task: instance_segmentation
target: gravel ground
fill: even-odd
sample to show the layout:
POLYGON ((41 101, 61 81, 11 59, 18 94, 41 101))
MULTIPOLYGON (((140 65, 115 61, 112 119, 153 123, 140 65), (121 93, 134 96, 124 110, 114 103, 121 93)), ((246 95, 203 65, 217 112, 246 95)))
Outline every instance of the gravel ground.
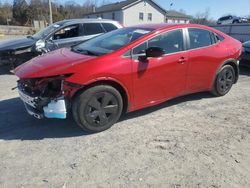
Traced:
POLYGON ((71 118, 64 120, 36 120, 25 112, 22 102, 18 98, 17 91, 10 91, 16 84, 16 77, 5 73, 1 67, 0 83, 0 187, 9 188, 22 187, 27 188, 42 187, 49 188, 62 187, 66 188, 77 187, 131 187, 198 188, 208 187, 213 188, 250 188, 250 73, 250 69, 243 69, 239 80, 228 95, 216 99, 207 93, 200 93, 182 97, 172 100, 160 105, 142 110, 125 115, 121 120, 110 129, 99 134, 87 135, 78 128, 71 118))

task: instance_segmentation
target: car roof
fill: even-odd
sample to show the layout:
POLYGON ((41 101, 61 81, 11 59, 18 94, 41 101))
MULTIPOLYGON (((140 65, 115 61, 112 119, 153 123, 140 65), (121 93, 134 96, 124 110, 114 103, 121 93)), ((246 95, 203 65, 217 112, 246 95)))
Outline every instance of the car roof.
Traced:
POLYGON ((203 28, 207 28, 207 27, 202 25, 196 24, 173 24, 165 23, 162 23, 158 24, 146 24, 131 26, 133 28, 137 27, 140 28, 156 30, 162 30, 170 28, 181 28, 192 27, 203 28))
POLYGON ((53 23, 55 24, 64 25, 73 24, 88 23, 105 23, 103 22, 112 23, 118 23, 117 21, 106 19, 87 19, 83 18, 85 19, 70 19, 64 20, 57 22, 53 23))

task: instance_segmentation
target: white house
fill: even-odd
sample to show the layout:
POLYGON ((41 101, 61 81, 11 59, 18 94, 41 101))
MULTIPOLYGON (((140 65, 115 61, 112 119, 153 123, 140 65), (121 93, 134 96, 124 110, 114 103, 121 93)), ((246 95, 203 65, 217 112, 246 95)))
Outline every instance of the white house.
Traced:
POLYGON ((188 16, 184 18, 180 17, 174 19, 170 14, 169 16, 171 17, 167 17, 167 11, 154 1, 152 0, 125 0, 127 1, 123 1, 115 3, 105 5, 100 7, 94 8, 92 13, 86 14, 83 16, 86 18, 96 18, 111 19, 115 20, 119 22, 125 26, 129 26, 134 25, 146 23, 165 23, 166 21, 175 20, 179 20, 179 22, 188 23, 190 19, 188 16))
POLYGON ((177 11, 171 10, 169 11, 167 11, 166 16, 166 23, 178 23, 182 24, 185 23, 189 23, 191 19, 191 16, 189 16, 183 13, 177 11))

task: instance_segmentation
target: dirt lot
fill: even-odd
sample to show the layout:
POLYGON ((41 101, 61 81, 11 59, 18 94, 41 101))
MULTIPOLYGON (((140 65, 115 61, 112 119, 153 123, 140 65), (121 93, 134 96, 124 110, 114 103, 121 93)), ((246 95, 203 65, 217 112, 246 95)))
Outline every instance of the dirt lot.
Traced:
POLYGON ((234 86, 231 92, 224 97, 214 98, 205 93, 191 95, 172 100, 161 105, 125 115, 120 122, 107 131, 98 134, 88 135, 81 131, 73 122, 72 117, 65 121, 57 120, 36 120, 25 112, 22 102, 18 98, 17 91, 10 91, 16 84, 15 76, 7 74, 1 69, 0 84, 0 187, 9 188, 22 187, 26 188, 51 187, 130 187, 199 188, 207 187, 212 188, 250 188, 250 69, 243 69, 238 84, 234 86))

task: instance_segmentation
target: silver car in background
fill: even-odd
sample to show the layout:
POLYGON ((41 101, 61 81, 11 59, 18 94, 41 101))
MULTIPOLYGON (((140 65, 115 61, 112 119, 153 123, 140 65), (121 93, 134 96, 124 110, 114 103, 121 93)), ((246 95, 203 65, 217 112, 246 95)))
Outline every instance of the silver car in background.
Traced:
POLYGON ((234 24, 241 23, 247 23, 248 21, 248 19, 246 18, 238 17, 230 15, 226 16, 225 16, 218 19, 217 24, 220 25, 234 24))
POLYGON ((25 37, 8 40, 0 41, 0 64, 10 64, 12 69, 21 64, 29 60, 38 55, 52 51, 59 48, 68 47, 75 45, 90 39, 101 34, 117 29, 122 28, 122 27, 117 21, 102 19, 70 19, 57 22, 45 28, 33 35, 25 37))

